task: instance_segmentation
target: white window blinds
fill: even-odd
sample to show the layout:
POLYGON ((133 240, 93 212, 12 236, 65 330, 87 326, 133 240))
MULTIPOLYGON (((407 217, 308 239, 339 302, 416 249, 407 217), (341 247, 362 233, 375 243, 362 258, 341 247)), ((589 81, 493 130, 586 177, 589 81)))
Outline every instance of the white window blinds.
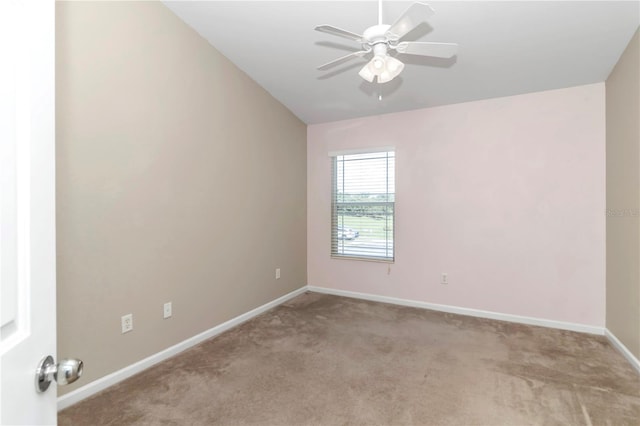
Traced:
POLYGON ((331 255, 337 257, 371 260, 394 261, 395 162, 395 151, 385 151, 332 156, 332 200, 331 255))

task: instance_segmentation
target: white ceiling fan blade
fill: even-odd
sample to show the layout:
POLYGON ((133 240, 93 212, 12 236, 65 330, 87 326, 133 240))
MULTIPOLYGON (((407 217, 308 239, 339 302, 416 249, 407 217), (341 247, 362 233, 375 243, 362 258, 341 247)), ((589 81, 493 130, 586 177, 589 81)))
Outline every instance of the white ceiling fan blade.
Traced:
POLYGON ((413 29, 422 22, 423 22, 435 14, 435 11, 427 4, 416 2, 409 7, 391 26, 386 33, 390 38, 399 39, 413 29))
POLYGON ((401 42, 396 47, 397 52, 404 54, 427 56, 442 58, 450 58, 457 54, 458 45, 455 43, 420 42, 419 42, 401 42))
POLYGON ((319 25, 315 27, 316 31, 322 32, 356 41, 358 42, 362 42, 362 36, 349 31, 345 30, 329 25, 319 25))
POLYGON ((359 52, 354 52, 334 60, 329 62, 322 65, 317 68, 319 70, 325 70, 335 66, 351 60, 357 57, 361 57, 368 53, 367 51, 357 51, 359 52))

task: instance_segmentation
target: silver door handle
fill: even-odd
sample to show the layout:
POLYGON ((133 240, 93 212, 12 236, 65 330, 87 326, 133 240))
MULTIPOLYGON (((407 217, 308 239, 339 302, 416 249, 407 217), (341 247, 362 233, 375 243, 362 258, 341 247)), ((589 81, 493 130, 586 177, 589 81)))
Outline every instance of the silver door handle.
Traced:
POLYGON ((81 377, 83 370, 83 361, 76 359, 63 359, 60 363, 55 364, 53 357, 50 355, 43 358, 40 362, 36 370, 35 381, 37 392, 41 393, 48 389, 52 380, 55 379, 59 385, 64 385, 69 384, 74 382, 81 377))

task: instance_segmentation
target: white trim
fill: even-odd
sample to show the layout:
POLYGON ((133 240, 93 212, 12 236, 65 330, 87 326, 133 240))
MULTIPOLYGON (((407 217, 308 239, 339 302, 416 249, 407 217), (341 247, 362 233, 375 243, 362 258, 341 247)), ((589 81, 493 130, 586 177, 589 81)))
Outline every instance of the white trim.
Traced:
POLYGON ((630 363, 640 374, 640 360, 634 356, 628 348, 608 329, 605 329, 605 335, 611 343, 630 363))
POLYGON ((134 375, 195 345, 205 340, 216 336, 253 318, 307 291, 307 287, 304 286, 285 295, 205 331, 144 359, 96 380, 86 385, 58 398, 58 411, 66 408, 86 398, 134 375))
POLYGON ((405 299, 355 292, 312 286, 308 286, 308 290, 314 292, 360 299, 392 304, 426 309, 469 316, 492 319, 511 322, 546 327, 566 330, 599 335, 604 335, 605 331, 604 327, 600 327, 582 324, 559 321, 486 311, 468 308, 437 304, 405 299))
POLYGON ((615 348, 616 347, 638 372, 640 372, 640 362, 616 337, 612 332, 603 327, 508 314, 459 307, 384 296, 313 286, 304 286, 281 297, 223 323, 153 355, 90 383, 58 398, 58 411, 66 408, 88 397, 132 376, 203 341, 216 336, 277 306, 307 291, 372 301, 419 308, 470 316, 573 331, 606 336, 615 348))
POLYGON ((381 147, 377 147, 361 148, 333 151, 328 152, 328 157, 333 157, 347 155, 365 154, 383 152, 395 152, 395 146, 383 146, 381 147))

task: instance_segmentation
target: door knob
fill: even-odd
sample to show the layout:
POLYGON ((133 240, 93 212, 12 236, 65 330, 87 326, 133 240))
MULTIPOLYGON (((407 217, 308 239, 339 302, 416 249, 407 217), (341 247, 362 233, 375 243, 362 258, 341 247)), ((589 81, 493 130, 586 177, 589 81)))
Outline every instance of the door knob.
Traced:
POLYGON ((64 385, 69 384, 74 382, 81 377, 83 370, 83 361, 76 359, 64 359, 56 365, 53 358, 50 354, 41 360, 36 370, 36 389, 39 393, 47 390, 52 380, 55 379, 59 385, 64 385))

